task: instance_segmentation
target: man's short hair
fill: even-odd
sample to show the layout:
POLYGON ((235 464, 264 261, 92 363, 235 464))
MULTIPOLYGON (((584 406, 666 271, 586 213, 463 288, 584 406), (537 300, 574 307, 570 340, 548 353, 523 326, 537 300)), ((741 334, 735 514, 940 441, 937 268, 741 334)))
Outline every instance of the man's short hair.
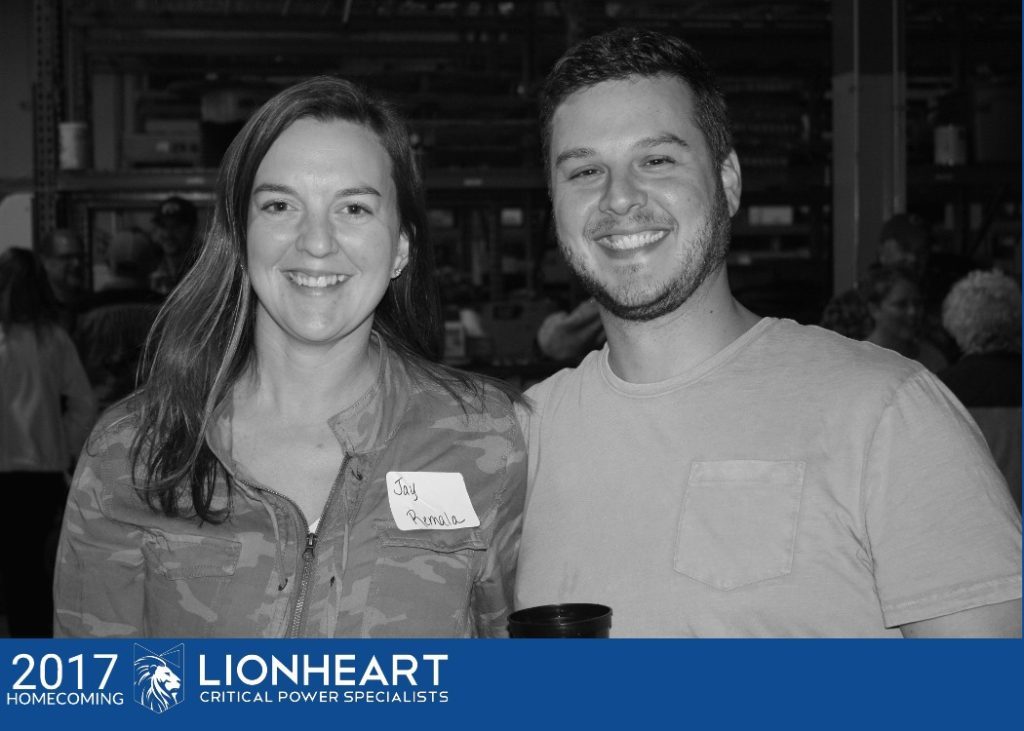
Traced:
POLYGON ((85 249, 82 239, 71 229, 62 228, 51 231, 42 237, 35 249, 38 255, 44 258, 84 257, 85 249))
POLYGON ((174 222, 181 222, 193 226, 197 221, 197 214, 196 207, 188 200, 177 196, 173 196, 161 201, 153 220, 157 225, 164 226, 174 222))
POLYGON ((675 77, 687 84, 693 95, 695 123, 705 137, 716 165, 721 165, 733 148, 731 126, 724 97, 712 72, 698 52, 685 42, 673 36, 654 31, 634 28, 621 28, 586 39, 571 48, 555 63, 540 92, 540 118, 545 168, 549 164, 552 119, 558 107, 572 94, 605 81, 626 79, 633 76, 648 77, 664 76, 675 77))
POLYGON ((117 232, 108 246, 107 255, 108 266, 115 275, 129 277, 143 277, 147 276, 156 269, 160 262, 162 253, 159 247, 146 232, 136 229, 117 232))
POLYGON ((884 222, 880 232, 879 240, 881 244, 889 240, 895 241, 904 249, 919 252, 926 252, 929 244, 929 234, 927 226, 922 218, 914 214, 901 213, 893 216, 884 222))

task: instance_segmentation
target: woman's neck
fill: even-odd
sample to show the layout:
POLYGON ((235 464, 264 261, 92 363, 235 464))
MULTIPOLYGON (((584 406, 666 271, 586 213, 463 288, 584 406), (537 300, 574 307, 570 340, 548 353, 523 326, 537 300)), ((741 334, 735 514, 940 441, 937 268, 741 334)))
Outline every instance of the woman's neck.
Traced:
POLYGON ((376 379, 381 356, 379 343, 369 339, 361 343, 337 343, 328 348, 285 348, 272 345, 257 346, 255 364, 236 386, 236 407, 240 399, 249 401, 248 408, 288 421, 301 422, 326 419, 356 401, 371 388, 376 379))

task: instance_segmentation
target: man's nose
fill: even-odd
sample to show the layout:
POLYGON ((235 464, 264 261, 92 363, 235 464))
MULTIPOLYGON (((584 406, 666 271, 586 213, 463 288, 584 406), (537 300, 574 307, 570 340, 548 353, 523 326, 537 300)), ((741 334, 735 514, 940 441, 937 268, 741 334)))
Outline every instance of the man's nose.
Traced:
POLYGON ((627 171, 609 172, 600 203, 601 210, 625 216, 633 207, 643 207, 647 201, 647 194, 631 172, 627 171))

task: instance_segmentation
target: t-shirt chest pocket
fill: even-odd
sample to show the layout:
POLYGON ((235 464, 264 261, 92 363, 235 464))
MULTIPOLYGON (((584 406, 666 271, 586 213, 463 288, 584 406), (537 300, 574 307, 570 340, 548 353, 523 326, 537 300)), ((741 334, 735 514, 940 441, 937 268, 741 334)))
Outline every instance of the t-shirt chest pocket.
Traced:
POLYGON ((674 567, 677 572, 721 590, 729 590, 789 574, 792 566, 806 463, 797 461, 730 460, 693 462, 683 499, 677 534, 674 567))

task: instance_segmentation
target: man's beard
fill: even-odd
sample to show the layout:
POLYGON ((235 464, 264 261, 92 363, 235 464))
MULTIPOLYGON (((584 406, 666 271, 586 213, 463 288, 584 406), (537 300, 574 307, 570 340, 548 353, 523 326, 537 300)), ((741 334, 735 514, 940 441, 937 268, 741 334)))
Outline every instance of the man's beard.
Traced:
POLYGON ((718 181, 709 217, 702 228, 696 232, 688 250, 681 253, 685 260, 678 264, 680 270, 677 277, 667 282, 658 289, 645 295, 642 290, 632 296, 627 292, 616 294, 609 290, 608 286, 598 281, 594 273, 586 268, 580 259, 563 242, 559 241, 560 248, 569 266, 584 289, 605 309, 618 318, 631 321, 650 321, 674 311, 687 301, 706 279, 720 267, 727 256, 731 234, 731 220, 722 183, 718 181))

